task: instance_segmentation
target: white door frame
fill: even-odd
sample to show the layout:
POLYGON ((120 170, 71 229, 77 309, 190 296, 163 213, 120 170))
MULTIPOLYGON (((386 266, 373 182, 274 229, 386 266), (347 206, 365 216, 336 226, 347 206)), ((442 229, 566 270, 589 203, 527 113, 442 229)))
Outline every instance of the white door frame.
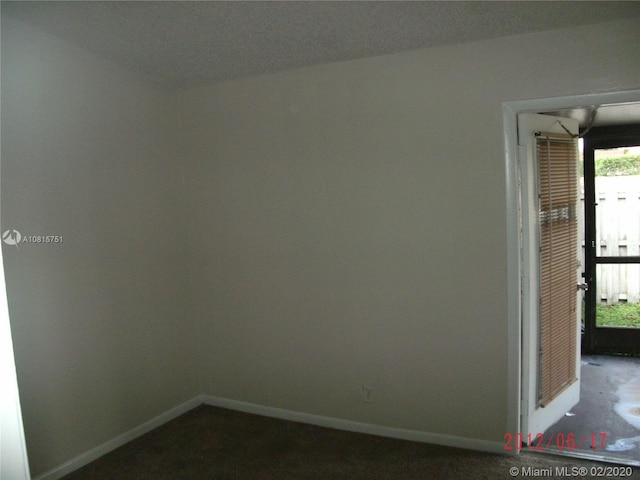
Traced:
MULTIPOLYGON (((606 105, 640 101, 640 90, 589 94, 541 99, 503 102, 503 137, 505 156, 505 177, 507 244, 507 309, 508 365, 507 432, 514 435, 521 431, 521 388, 523 375, 522 362, 523 303, 522 288, 522 279, 528 268, 523 262, 521 234, 522 220, 520 178, 518 162, 517 114, 522 113, 534 113, 597 105, 606 105)), ((516 449, 511 453, 519 453, 516 449)))

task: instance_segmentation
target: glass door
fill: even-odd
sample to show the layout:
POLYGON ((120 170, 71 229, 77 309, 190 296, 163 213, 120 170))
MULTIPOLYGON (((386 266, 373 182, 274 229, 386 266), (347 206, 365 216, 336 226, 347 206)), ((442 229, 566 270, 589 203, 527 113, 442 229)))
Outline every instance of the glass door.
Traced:
POLYGON ((585 296, 585 336, 582 349, 590 353, 640 353, 640 124, 626 126, 593 128, 584 138, 585 260, 585 282, 588 289, 585 296))

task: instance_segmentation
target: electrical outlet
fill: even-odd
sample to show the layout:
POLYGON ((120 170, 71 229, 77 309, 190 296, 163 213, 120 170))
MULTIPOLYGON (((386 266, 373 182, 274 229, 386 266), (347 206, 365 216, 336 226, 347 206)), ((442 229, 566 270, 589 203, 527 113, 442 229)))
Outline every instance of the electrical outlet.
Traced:
POLYGON ((369 403, 373 402, 374 394, 373 388, 369 386, 363 384, 362 389, 362 397, 363 401, 369 403))

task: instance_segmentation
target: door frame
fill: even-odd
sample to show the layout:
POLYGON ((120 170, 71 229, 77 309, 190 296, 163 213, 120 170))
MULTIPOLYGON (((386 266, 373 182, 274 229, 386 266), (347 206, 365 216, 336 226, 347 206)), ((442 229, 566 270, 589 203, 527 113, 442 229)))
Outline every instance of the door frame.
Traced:
MULTIPOLYGON (((640 101, 640 90, 623 91, 505 102, 502 104, 503 114, 503 135, 506 207, 507 287, 507 376, 507 418, 505 423, 507 431, 513 434, 521 432, 522 384, 524 375, 529 375, 522 369, 522 343, 529 339, 523 339, 523 311, 525 307, 523 295, 523 276, 527 274, 529 266, 524 263, 523 256, 522 227, 524 220, 522 213, 519 165, 517 115, 521 113, 536 113, 575 108, 584 106, 618 104, 640 101)), ((511 451, 517 454, 518 450, 511 451)))

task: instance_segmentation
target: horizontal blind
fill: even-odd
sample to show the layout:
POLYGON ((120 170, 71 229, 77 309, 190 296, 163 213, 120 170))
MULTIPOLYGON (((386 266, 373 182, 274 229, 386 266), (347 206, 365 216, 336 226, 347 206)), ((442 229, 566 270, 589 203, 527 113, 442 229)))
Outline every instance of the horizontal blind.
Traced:
POLYGON ((540 272, 540 361, 538 389, 538 399, 541 406, 545 406, 575 381, 577 321, 576 302, 577 238, 578 223, 577 214, 577 161, 576 142, 570 135, 538 133, 536 140, 536 152, 539 176, 540 272))

